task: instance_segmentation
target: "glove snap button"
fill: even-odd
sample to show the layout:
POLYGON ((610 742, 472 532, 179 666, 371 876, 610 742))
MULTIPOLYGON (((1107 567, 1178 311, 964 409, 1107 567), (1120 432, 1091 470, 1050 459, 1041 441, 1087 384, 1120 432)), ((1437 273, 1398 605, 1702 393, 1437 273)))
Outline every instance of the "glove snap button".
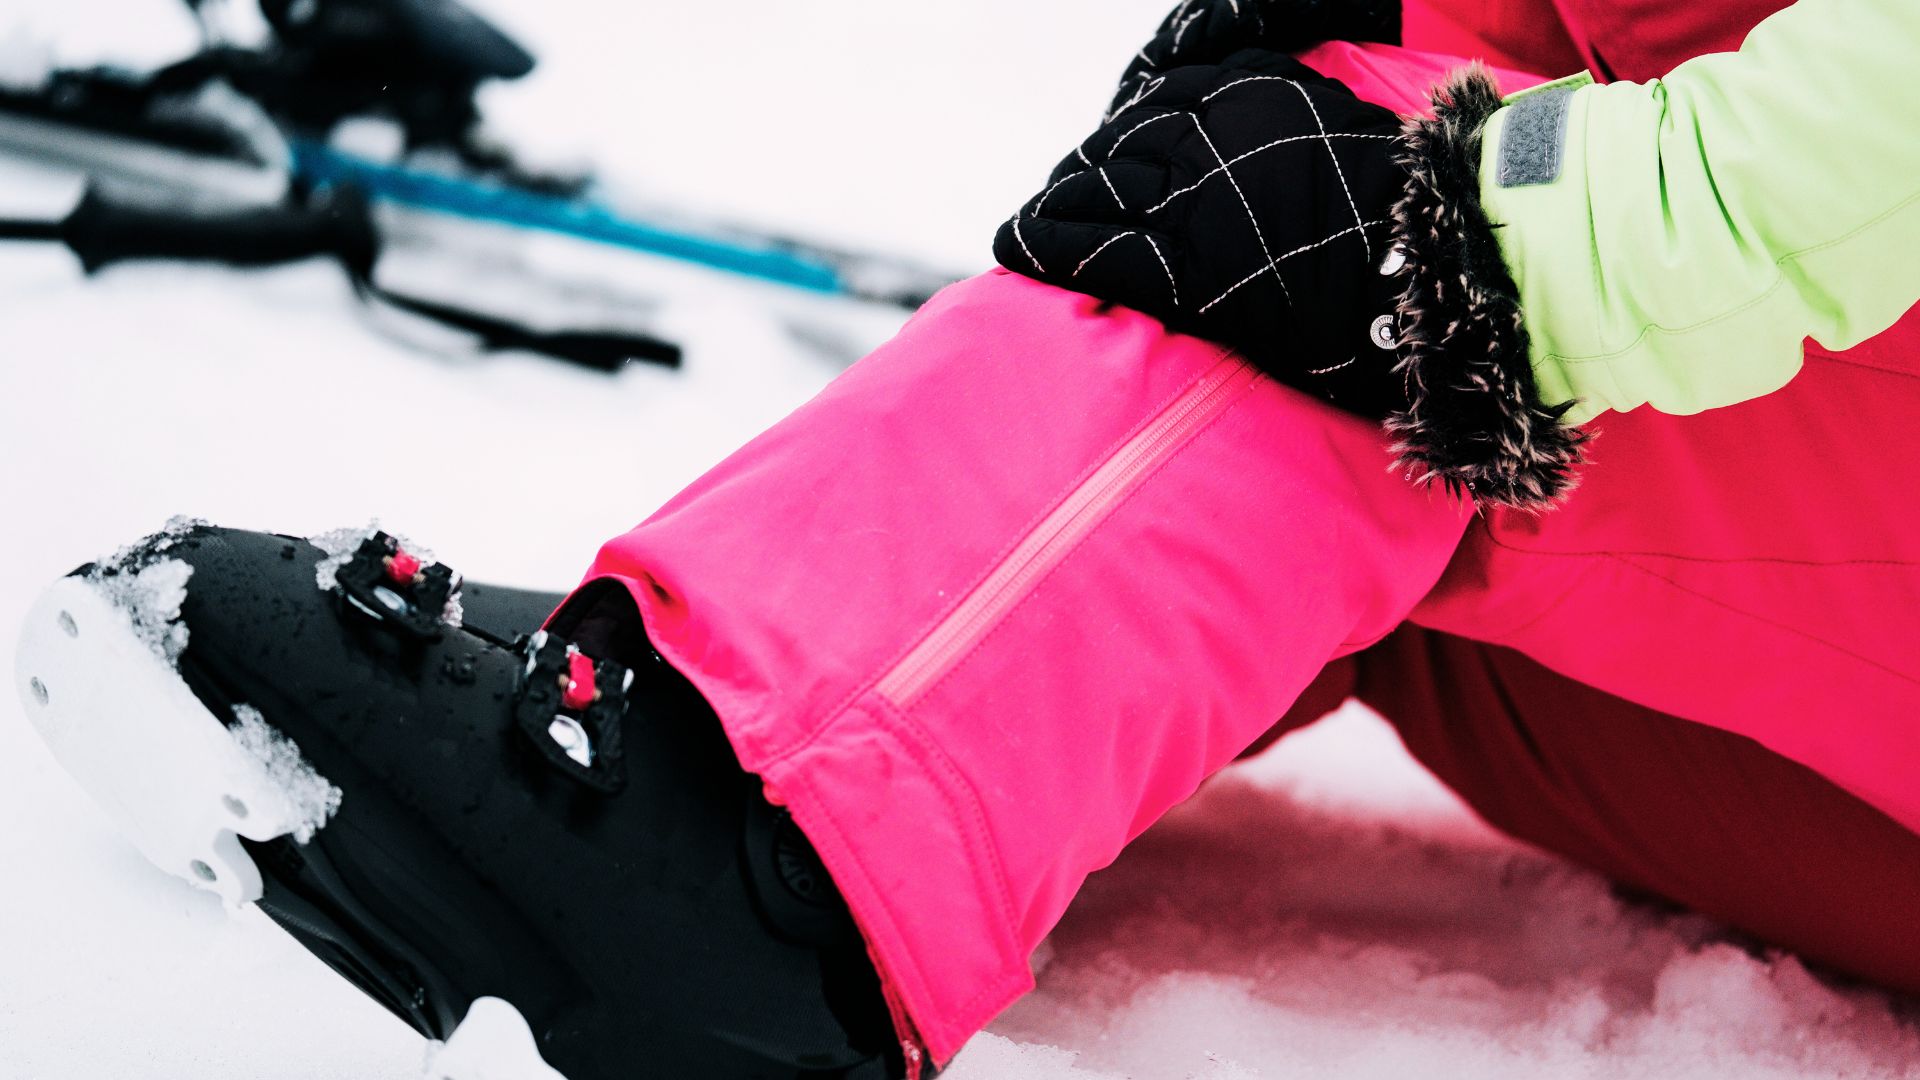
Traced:
POLYGON ((1390 314, 1380 316, 1373 321, 1369 333, 1372 343, 1381 349, 1395 349, 1398 343, 1394 316, 1390 314))

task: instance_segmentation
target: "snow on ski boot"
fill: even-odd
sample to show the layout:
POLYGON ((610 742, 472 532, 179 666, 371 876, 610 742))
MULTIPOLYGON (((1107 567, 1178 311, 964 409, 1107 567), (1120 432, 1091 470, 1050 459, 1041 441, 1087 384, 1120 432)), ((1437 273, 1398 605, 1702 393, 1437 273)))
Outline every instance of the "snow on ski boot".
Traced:
POLYGON ((904 1057, 859 934, 810 845, 737 763, 707 703, 647 645, 624 591, 588 588, 540 633, 552 597, 471 585, 405 542, 370 529, 307 540, 183 522, 53 584, 28 615, 16 675, 27 713, 58 758, 156 865, 237 905, 254 902, 305 947, 441 1047, 429 1062, 431 1080, 610 1080, 632 1076, 884 1080, 904 1075, 904 1057))

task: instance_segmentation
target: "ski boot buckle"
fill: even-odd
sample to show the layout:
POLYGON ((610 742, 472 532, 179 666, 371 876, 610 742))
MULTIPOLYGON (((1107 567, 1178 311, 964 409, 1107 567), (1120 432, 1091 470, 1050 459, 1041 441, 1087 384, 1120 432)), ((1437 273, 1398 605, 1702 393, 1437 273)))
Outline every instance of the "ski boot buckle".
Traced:
POLYGON ((622 758, 621 724, 635 673, 612 661, 594 661, 575 646, 553 638, 545 631, 538 631, 527 641, 527 663, 515 712, 518 725, 544 759, 568 777, 601 794, 617 794, 626 784, 622 758))
POLYGON ((460 587, 460 576, 442 563, 425 564, 417 557, 407 552, 394 537, 378 530, 361 543, 351 558, 336 571, 336 586, 349 604, 377 621, 390 625, 410 637, 424 641, 437 640, 441 635, 449 602, 460 587))

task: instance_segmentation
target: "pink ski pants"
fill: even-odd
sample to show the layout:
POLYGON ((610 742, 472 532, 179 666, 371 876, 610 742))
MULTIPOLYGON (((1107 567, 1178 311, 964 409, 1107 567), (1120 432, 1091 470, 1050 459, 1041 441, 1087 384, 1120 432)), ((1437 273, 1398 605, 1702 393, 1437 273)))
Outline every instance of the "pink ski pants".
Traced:
MULTIPOLYGON (((903 1032, 941 1061, 1032 983, 1026 960, 1089 873, 1266 731, 1332 659, 1377 643, 1406 620, 1500 646, 1639 708, 1748 736, 1906 827, 1920 828, 1920 656, 1920 512, 1903 492, 1916 452, 1904 429, 1920 409, 1914 321, 1843 357, 1815 355, 1794 385, 1765 400, 1693 418, 1638 414, 1605 418, 1583 486, 1566 509, 1540 517, 1485 514, 1393 475, 1378 431, 1259 377, 1235 356, 1134 313, 997 271, 942 292, 894 339, 599 553, 587 576, 619 578, 634 594, 654 645, 708 697, 741 759, 812 838, 862 926, 903 1032)), ((1307 58, 1374 99, 1407 109, 1447 61, 1388 49, 1337 46, 1307 58)))

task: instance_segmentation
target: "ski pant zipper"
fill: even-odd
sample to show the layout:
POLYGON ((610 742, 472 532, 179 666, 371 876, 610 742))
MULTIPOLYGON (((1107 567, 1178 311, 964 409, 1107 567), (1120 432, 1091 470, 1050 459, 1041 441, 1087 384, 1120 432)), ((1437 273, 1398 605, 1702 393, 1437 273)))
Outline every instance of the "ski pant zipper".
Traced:
POLYGON ((1063 560, 1136 486, 1228 408, 1260 378, 1258 372, 1234 354, 1226 355, 1135 433, 1070 491, 932 630, 876 683, 876 692, 899 709, 907 709, 965 657, 1032 588, 1063 560))

